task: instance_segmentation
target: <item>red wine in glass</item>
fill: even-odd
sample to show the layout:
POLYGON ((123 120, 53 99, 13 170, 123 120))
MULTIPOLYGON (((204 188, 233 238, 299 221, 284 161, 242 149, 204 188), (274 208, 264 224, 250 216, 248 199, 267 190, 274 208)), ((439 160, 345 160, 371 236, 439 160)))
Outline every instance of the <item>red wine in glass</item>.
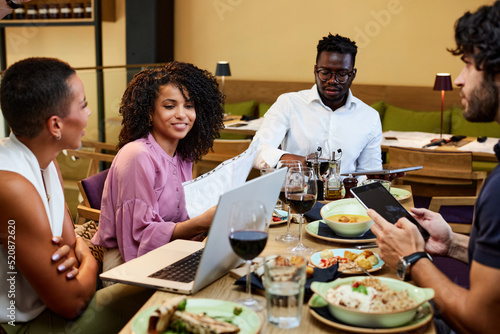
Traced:
POLYGON ((288 202, 290 206, 296 213, 303 214, 311 210, 314 205, 316 201, 316 197, 314 195, 310 194, 297 193, 295 194, 293 193, 288 195, 288 202))
POLYGON ((245 260, 251 260, 258 256, 262 252, 266 245, 268 237, 267 233, 263 231, 243 230, 239 230, 232 232, 229 236, 230 243, 233 250, 237 255, 245 260))

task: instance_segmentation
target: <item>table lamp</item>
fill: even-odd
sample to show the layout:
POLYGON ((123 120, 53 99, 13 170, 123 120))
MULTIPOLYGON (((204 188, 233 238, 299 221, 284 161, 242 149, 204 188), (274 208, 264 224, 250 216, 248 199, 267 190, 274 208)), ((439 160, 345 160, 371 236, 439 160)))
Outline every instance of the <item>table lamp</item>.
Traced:
POLYGON ((231 76, 231 73, 229 63, 226 61, 220 61, 217 63, 215 75, 217 76, 221 76, 222 78, 222 92, 225 97, 225 77, 227 76, 231 76))
POLYGON ((444 102, 444 95, 445 91, 451 91, 452 89, 451 76, 449 73, 437 73, 436 76, 433 90, 441 91, 441 118, 440 135, 440 139, 442 139, 443 127, 444 102))

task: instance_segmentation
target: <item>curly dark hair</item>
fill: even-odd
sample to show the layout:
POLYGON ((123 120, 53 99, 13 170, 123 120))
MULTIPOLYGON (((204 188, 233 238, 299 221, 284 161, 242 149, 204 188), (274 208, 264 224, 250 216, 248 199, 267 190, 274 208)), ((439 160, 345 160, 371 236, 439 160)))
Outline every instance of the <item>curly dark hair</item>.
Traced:
POLYGON ((316 63, 317 63, 321 53, 324 51, 331 52, 336 52, 342 54, 349 54, 351 55, 353 67, 354 67, 357 51, 357 47, 355 42, 350 40, 349 38, 343 37, 337 34, 334 37, 330 32, 327 37, 323 37, 318 43, 317 48, 317 52, 316 63))
POLYGON ((496 1, 493 5, 480 7, 475 13, 466 12, 455 24, 455 39, 457 46, 453 49, 447 49, 454 55, 469 55, 473 57, 475 66, 478 70, 482 70, 488 75, 493 76, 500 73, 500 1, 496 1))
POLYGON ((202 70, 191 64, 182 62, 173 61, 162 67, 157 67, 143 70, 135 75, 125 91, 121 101, 120 112, 123 116, 122 127, 119 137, 119 148, 137 139, 147 137, 151 130, 149 123, 150 116, 154 109, 155 100, 158 96, 160 87, 170 83, 178 88, 187 101, 187 94, 194 103, 196 114, 196 119, 192 128, 185 137, 179 141, 176 152, 184 159, 194 161, 198 160, 212 147, 214 139, 219 137, 219 132, 223 127, 223 120, 224 112, 223 107, 224 97, 220 91, 217 81, 213 75, 206 70, 202 70))

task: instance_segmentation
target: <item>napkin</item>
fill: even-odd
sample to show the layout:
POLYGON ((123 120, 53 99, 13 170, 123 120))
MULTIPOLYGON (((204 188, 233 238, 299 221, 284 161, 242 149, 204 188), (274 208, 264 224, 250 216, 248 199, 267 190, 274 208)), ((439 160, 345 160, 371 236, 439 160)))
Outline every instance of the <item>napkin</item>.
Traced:
MULTIPOLYGON (((338 278, 342 275, 342 272, 338 271, 338 264, 337 264, 330 267, 322 269, 323 268, 315 268, 314 271, 313 276, 307 279, 305 285, 305 294, 304 292, 305 299, 309 299, 313 293, 311 289, 310 290, 311 283, 315 281, 320 282, 329 282, 334 280, 338 278)), ((262 281, 257 275, 252 272, 251 275, 251 283, 252 287, 263 290, 265 289, 263 285, 262 281)), ((234 285, 246 285, 246 275, 235 281, 234 285)))
POLYGON ((314 221, 323 219, 322 218, 320 212, 321 209, 325 204, 318 202, 317 201, 311 210, 310 210, 306 213, 303 215, 310 221, 314 221))

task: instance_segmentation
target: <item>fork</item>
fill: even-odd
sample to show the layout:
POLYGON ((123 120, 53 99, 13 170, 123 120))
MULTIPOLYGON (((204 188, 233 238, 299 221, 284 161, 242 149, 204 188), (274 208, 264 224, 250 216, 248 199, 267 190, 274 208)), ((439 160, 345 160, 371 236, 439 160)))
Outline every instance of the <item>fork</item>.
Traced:
POLYGON ((372 275, 365 269, 358 266, 356 266, 357 269, 361 271, 362 271, 369 276, 374 276, 372 275))

